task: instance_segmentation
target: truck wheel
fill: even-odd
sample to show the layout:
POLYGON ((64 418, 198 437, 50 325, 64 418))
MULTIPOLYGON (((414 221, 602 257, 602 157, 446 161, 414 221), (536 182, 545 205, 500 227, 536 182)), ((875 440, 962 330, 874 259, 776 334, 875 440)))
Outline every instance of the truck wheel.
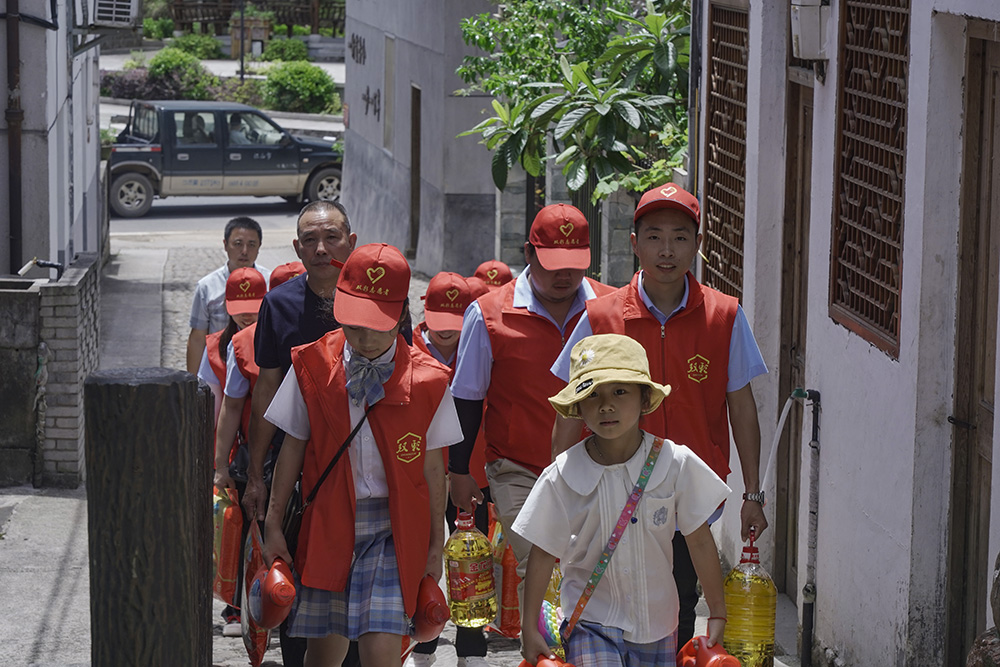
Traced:
POLYGON ((316 172, 310 179, 307 189, 307 196, 310 201, 315 201, 324 200, 331 201, 339 198, 341 191, 341 170, 334 168, 324 168, 316 172))
POLYGON ((110 190, 110 203, 112 208, 120 217, 140 217, 146 214, 151 208, 154 195, 153 186, 147 177, 138 173, 126 173, 114 178, 110 190))

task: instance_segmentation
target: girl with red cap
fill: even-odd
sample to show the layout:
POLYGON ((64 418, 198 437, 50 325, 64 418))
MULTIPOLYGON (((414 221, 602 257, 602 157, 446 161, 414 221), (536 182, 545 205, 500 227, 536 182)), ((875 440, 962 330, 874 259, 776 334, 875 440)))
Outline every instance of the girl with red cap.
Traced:
POLYGON ((401 636, 409 634, 420 580, 427 574, 438 580, 442 573, 445 491, 442 449, 463 438, 448 384, 448 369, 407 344, 398 331, 406 316, 410 271, 404 256, 393 246, 373 244, 356 249, 345 262, 337 282, 333 311, 342 328, 292 350, 292 364, 264 417, 287 433, 275 469, 265 527, 265 560, 280 557, 292 562, 281 527, 284 510, 300 473, 303 498, 315 493, 303 516, 294 563, 298 594, 290 615, 288 635, 308 638, 306 665, 335 665, 344 660, 350 640, 358 640, 362 665, 400 665, 401 636), (349 455, 337 461, 324 479, 322 474, 343 447, 349 455))

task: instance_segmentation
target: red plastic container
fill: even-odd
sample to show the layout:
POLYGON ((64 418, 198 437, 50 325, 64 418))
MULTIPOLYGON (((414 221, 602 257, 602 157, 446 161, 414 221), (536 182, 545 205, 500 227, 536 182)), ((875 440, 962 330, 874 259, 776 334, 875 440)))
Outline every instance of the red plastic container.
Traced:
POLYGON ((677 657, 677 667, 741 667, 738 659, 727 653, 720 643, 710 648, 706 645, 708 637, 700 636, 692 639, 682 648, 677 657))
POLYGON ((271 568, 262 567, 258 571, 250 587, 247 603, 252 619, 262 628, 269 629, 278 627, 288 615, 295 598, 295 589, 293 575, 288 565, 281 559, 275 559, 271 568))
POLYGON ((415 628, 411 638, 418 642, 428 642, 439 636, 450 616, 450 611, 444 593, 431 576, 425 576, 421 581, 418 591, 417 606, 413 621, 415 628))

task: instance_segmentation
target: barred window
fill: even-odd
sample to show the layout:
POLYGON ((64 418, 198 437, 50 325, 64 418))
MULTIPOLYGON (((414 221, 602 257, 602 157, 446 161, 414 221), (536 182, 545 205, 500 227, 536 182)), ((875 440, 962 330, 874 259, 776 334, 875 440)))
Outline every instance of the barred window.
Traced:
POLYGON ((702 204, 704 212, 704 251, 706 260, 703 267, 704 283, 722 292, 741 299, 743 287, 743 252, 745 201, 747 92, 747 66, 749 51, 748 11, 711 4, 709 11, 709 40, 707 96, 707 120, 705 189, 702 204))
POLYGON ((909 0, 846 0, 844 4, 839 99, 839 135, 832 243, 830 295, 830 317, 893 356, 898 358, 904 194, 904 184, 909 36, 909 0))

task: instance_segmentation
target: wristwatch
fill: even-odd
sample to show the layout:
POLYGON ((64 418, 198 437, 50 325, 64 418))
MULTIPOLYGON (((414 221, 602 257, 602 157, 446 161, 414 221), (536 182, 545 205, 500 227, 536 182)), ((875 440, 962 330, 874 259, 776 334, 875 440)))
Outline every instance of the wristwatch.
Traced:
POLYGON ((759 503, 763 506, 765 503, 765 495, 764 491, 761 491, 753 493, 743 493, 742 497, 744 501, 751 501, 759 503))

